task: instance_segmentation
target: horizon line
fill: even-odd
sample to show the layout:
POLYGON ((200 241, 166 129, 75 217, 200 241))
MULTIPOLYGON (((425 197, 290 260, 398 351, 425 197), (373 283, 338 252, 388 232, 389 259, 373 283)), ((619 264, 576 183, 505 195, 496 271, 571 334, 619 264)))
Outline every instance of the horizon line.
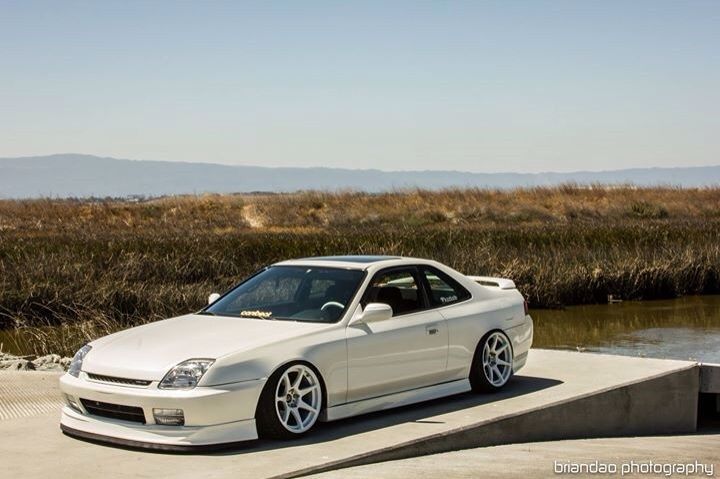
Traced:
POLYGON ((284 169, 298 169, 302 170, 321 169, 341 171, 365 171, 387 173, 424 173, 428 172, 443 173, 457 173, 477 175, 521 175, 536 176, 557 174, 558 175, 567 175, 587 173, 599 173, 622 172, 636 170, 668 170, 714 168, 720 167, 720 163, 712 165, 666 166, 639 166, 626 168, 594 170, 590 169, 582 170, 554 171, 550 170, 530 172, 508 171, 500 171, 494 172, 450 169, 392 169, 388 170, 376 168, 351 168, 328 166, 271 166, 252 164, 233 164, 208 161, 197 161, 123 158, 86 153, 78 153, 69 152, 65 153, 56 153, 40 155, 16 156, 0 156, 0 161, 7 160, 18 160, 46 158, 60 156, 76 156, 118 161, 196 165, 208 165, 235 168, 284 169))

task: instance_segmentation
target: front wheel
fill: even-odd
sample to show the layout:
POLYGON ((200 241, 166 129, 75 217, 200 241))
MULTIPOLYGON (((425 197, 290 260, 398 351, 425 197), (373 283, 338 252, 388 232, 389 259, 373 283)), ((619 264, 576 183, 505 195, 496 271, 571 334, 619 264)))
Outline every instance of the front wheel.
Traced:
POLYGON ((273 374, 268 380, 260 397, 256 413, 256 419, 259 436, 264 438, 287 439, 299 437, 311 430, 319 417, 322 405, 322 387, 317 374, 310 366, 301 363, 297 363, 286 367, 273 374))
POLYGON ((502 331, 492 331, 484 336, 478 345, 474 357, 469 377, 473 391, 492 392, 499 390, 508 382, 512 375, 513 354, 511 342, 502 331))

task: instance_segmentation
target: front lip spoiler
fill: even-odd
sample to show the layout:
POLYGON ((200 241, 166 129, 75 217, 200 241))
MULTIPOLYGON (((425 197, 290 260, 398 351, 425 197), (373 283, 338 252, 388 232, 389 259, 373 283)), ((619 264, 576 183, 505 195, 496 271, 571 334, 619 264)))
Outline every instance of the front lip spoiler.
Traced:
POLYGON ((254 444, 258 440, 252 440, 214 444, 194 445, 173 445, 153 443, 112 437, 83 431, 60 424, 60 428, 64 434, 76 438, 98 444, 106 445, 110 444, 133 450, 142 450, 148 452, 164 452, 187 453, 215 452, 246 448, 250 445, 254 444))

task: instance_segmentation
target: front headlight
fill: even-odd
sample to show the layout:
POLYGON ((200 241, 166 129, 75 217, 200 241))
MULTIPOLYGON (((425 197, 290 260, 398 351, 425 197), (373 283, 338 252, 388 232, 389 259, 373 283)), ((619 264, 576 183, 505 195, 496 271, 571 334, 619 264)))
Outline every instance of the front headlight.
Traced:
POLYGON ((79 350, 75 354, 70 364, 68 371, 69 374, 75 377, 79 377, 83 361, 85 357, 92 348, 89 344, 84 346, 79 350))
POLYGON ((209 367, 213 364, 214 359, 192 359, 183 362, 172 368, 165 376, 159 385, 159 389, 191 389, 195 387, 209 367))

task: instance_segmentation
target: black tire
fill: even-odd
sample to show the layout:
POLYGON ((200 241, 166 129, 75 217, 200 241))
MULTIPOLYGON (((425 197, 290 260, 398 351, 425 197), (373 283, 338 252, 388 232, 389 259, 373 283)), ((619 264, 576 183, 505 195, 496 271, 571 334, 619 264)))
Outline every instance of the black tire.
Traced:
POLYGON ((477 392, 490 393, 499 391, 509 382, 513 375, 512 366, 513 351, 511 342, 505 333, 499 330, 494 330, 489 332, 481 339, 476 348, 472 362, 469 379, 473 391, 477 392), (493 384, 487 375, 483 363, 483 352, 488 342, 497 334, 501 335, 507 342, 509 353, 510 370, 508 376, 501 385, 493 384))
POLYGON ((275 398, 275 393, 278 387, 278 383, 281 379, 286 371, 296 366, 303 366, 311 370, 315 375, 321 390, 320 409, 324 403, 324 386, 321 378, 318 372, 310 364, 301 363, 292 363, 280 368, 270 376, 264 387, 259 399, 255 415, 256 425, 259 437, 265 439, 296 439, 304 436, 310 432, 315 426, 317 419, 313 423, 308 429, 302 432, 294 432, 287 429, 281 421, 276 409, 275 398))

